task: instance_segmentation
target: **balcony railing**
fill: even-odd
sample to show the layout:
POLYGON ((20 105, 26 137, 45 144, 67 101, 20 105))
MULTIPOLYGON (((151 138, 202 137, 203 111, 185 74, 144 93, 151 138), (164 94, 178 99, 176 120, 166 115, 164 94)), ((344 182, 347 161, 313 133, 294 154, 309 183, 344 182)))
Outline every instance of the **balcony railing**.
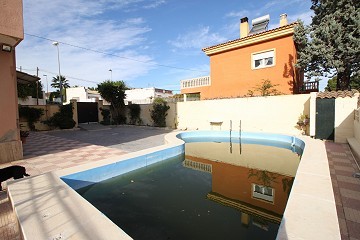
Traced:
POLYGON ((299 92, 302 93, 318 92, 319 90, 319 81, 313 81, 311 82, 304 82, 302 86, 300 86, 299 92))
POLYGON ((196 78, 184 80, 181 81, 181 89, 194 88, 196 87, 209 86, 211 85, 211 81, 210 76, 205 76, 196 78))

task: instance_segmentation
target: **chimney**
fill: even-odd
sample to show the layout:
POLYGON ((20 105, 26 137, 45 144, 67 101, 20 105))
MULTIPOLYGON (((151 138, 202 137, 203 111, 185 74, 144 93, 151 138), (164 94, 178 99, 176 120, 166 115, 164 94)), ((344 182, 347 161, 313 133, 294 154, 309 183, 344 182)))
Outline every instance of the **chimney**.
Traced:
POLYGON ((285 14, 281 14, 280 17, 280 27, 282 27, 288 24, 287 18, 287 14, 283 13, 285 14))
POLYGON ((240 38, 243 38, 248 36, 249 32, 249 26, 248 19, 249 18, 245 17, 241 19, 240 28, 240 38))

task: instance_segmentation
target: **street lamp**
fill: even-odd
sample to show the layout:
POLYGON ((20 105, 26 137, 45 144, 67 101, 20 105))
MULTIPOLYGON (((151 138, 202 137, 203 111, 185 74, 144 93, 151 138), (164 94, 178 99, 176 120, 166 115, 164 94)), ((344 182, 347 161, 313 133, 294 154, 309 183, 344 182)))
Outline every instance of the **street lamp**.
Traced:
POLYGON ((111 78, 110 79, 112 82, 112 69, 109 69, 109 70, 111 74, 111 78))
POLYGON ((46 77, 46 89, 47 89, 46 93, 48 94, 48 82, 47 75, 45 74, 42 76, 46 77))
POLYGON ((60 90, 60 96, 61 104, 63 104, 63 100, 62 87, 62 82, 60 68, 60 62, 59 47, 59 42, 53 42, 52 44, 57 47, 58 57, 58 70, 60 90))

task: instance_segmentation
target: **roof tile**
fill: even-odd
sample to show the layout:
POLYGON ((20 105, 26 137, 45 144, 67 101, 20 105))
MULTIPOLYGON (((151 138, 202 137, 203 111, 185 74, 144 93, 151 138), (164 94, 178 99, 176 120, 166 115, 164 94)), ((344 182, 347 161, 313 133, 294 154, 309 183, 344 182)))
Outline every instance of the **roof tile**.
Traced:
POLYGON ((222 43, 204 48, 201 50, 204 51, 208 50, 222 46, 229 45, 233 43, 239 42, 260 36, 270 33, 293 27, 297 24, 299 23, 297 22, 293 22, 293 23, 280 27, 263 32, 255 34, 250 35, 246 37, 240 38, 233 40, 227 41, 229 42, 222 43))
POLYGON ((358 90, 346 90, 342 91, 326 91, 317 93, 317 96, 315 97, 323 99, 326 98, 336 98, 343 97, 341 98, 350 97, 354 97, 356 93, 360 93, 359 92, 358 90))

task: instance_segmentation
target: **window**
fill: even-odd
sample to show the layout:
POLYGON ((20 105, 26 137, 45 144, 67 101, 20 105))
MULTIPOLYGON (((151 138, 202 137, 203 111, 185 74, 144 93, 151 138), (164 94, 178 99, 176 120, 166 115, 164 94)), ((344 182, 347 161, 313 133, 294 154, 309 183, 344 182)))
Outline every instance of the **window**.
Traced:
POLYGON ((271 67, 275 65, 275 52, 274 50, 270 50, 268 51, 257 53, 253 53, 252 56, 252 69, 258 69, 262 68, 271 67))
POLYGON ((270 187, 263 186, 261 185, 253 184, 253 197, 256 198, 264 200, 269 202, 273 202, 274 196, 274 189, 270 187))

